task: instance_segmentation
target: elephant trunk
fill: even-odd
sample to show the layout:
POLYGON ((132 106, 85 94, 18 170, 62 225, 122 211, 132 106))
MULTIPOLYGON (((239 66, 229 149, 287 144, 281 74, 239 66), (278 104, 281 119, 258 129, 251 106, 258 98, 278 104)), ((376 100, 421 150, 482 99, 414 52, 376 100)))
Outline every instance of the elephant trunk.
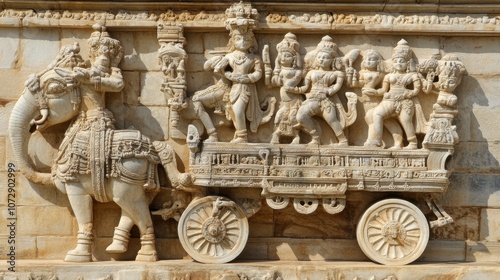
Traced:
POLYGON ((9 122, 9 130, 11 145, 13 149, 14 156, 18 166, 23 175, 30 181, 44 186, 51 187, 55 186, 54 182, 50 173, 43 173, 35 170, 30 162, 28 154, 28 144, 30 136, 30 121, 39 115, 39 111, 36 105, 36 101, 33 96, 29 92, 27 88, 25 92, 16 103, 12 111, 9 122))

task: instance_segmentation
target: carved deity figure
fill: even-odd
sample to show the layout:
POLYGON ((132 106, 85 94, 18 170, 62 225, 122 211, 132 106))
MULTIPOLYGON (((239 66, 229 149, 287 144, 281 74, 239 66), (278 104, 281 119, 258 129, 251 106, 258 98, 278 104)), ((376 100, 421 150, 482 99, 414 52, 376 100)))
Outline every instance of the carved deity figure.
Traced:
POLYGON ((246 120, 250 121, 250 127, 251 131, 256 132, 262 117, 260 110, 260 106, 255 83, 263 76, 263 67, 262 60, 255 53, 258 46, 252 31, 247 26, 246 21, 237 19, 231 25, 231 30, 229 46, 229 53, 225 55, 215 68, 214 71, 220 73, 231 82, 231 87, 229 95, 229 101, 230 105, 229 110, 232 119, 236 130, 234 137, 231 143, 243 143, 247 142, 247 131, 246 120))
POLYGON ((347 71, 347 85, 351 87, 361 87, 362 98, 361 99, 365 112, 365 120, 369 126, 373 121, 372 114, 373 114, 373 110, 380 102, 382 97, 379 93, 377 88, 383 81, 385 74, 383 65, 383 59, 380 53, 374 49, 365 50, 364 58, 361 64, 361 69, 358 74, 354 71, 347 71))
POLYGON ((333 130, 338 140, 338 145, 347 146, 348 142, 347 138, 343 130, 346 126, 346 114, 340 101, 336 95, 343 83, 345 78, 345 73, 340 70, 342 63, 337 54, 337 46, 329 36, 325 36, 318 45, 316 50, 306 56, 313 59, 312 65, 304 80, 304 85, 297 87, 285 87, 288 92, 305 94, 306 99, 302 104, 297 113, 298 126, 313 137, 309 144, 321 144, 319 139, 321 133, 319 125, 314 118, 316 116, 322 117, 333 130))
POLYGON ((378 94, 383 94, 383 100, 373 110, 373 122, 369 126, 369 137, 364 146, 375 146, 379 147, 383 146, 382 139, 384 125, 392 134, 394 139, 394 149, 401 149, 403 146, 403 134, 402 127, 409 143, 405 148, 410 149, 417 149, 417 141, 415 128, 413 122, 413 118, 415 114, 415 98, 422 88, 421 79, 416 71, 412 57, 412 51, 405 40, 401 40, 393 50, 392 59, 392 71, 384 77, 382 88, 378 90, 378 94))
POLYGON ((299 135, 299 131, 296 125, 298 124, 296 116, 302 102, 302 96, 287 90, 289 88, 298 86, 303 77, 303 64, 299 52, 300 45, 297 40, 295 34, 288 33, 280 43, 276 47, 278 54, 276 59, 275 68, 271 75, 266 68, 266 84, 270 83, 270 86, 280 86, 280 107, 276 114, 274 123, 275 129, 270 143, 280 143, 280 136, 293 136, 292 144, 298 144, 300 140, 299 135))
POLYGON ((193 104, 210 137, 206 141, 218 141, 218 136, 214 125, 204 107, 215 108, 215 113, 220 115, 223 108, 227 119, 232 120, 236 130, 231 143, 247 143, 247 121, 252 132, 256 132, 259 126, 269 121, 274 110, 274 100, 267 98, 263 104, 268 106, 266 110, 262 110, 255 83, 263 77, 263 63, 261 59, 256 53, 258 46, 253 31, 257 23, 255 19, 258 15, 254 9, 250 10, 242 3, 234 5, 225 12, 230 18, 225 21, 226 28, 231 31, 227 55, 214 57, 205 63, 205 70, 213 69, 214 73, 222 78, 213 86, 201 91, 196 92, 193 97, 193 104))

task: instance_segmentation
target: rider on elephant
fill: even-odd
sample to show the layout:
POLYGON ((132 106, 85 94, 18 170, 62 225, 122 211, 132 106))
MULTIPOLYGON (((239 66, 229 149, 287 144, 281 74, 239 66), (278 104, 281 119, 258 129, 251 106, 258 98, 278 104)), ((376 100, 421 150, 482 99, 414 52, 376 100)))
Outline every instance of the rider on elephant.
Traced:
MULTIPOLYGON (((56 162, 57 166, 55 174, 61 182, 65 182, 77 180, 75 176, 81 172, 90 172, 92 177, 92 183, 94 190, 99 190, 104 179, 106 168, 106 145, 105 140, 109 138, 109 134, 114 128, 115 121, 111 112, 105 108, 105 92, 120 92, 124 86, 121 70, 117 67, 123 55, 122 48, 118 40, 110 38, 104 27, 94 26, 100 29, 92 33, 88 43, 90 47, 89 53, 91 62, 90 68, 73 67, 73 74, 67 77, 68 81, 79 85, 81 97, 80 113, 67 132, 59 150, 56 162)), ((108 202, 103 189, 95 192, 95 199, 101 202, 108 202)))

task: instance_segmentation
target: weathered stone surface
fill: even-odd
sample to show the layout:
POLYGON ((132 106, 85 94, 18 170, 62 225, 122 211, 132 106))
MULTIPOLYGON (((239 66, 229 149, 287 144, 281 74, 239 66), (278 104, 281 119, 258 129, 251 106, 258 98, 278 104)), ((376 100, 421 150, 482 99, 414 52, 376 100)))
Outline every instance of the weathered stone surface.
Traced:
POLYGON ((456 205, 475 207, 500 207, 500 193, 497 186, 500 184, 500 176, 496 174, 479 174, 461 173, 455 172, 450 178, 450 186, 443 200, 444 205, 452 207, 456 205))
POLYGON ((480 236, 479 240, 489 242, 500 242, 500 234, 496 231, 500 226, 500 209, 481 209, 480 236))
POLYGON ((495 279, 499 272, 495 262, 466 263, 462 264, 434 264, 422 263, 414 265, 405 266, 385 267, 364 262, 346 262, 333 264, 329 262, 240 262, 238 264, 216 265, 205 266, 195 262, 183 260, 177 261, 160 262, 153 264, 137 263, 104 262, 97 267, 92 264, 71 264, 51 260, 37 261, 22 261, 16 268, 16 272, 2 272, 3 279, 12 279, 8 277, 23 277, 27 279, 31 277, 38 277, 42 279, 54 277, 74 279, 81 277, 85 279, 103 279, 111 277, 115 279, 198 279, 202 280, 215 279, 239 279, 237 275, 243 275, 251 279, 288 279, 292 280, 305 279, 379 279, 454 279, 458 280, 477 279, 495 279))
MULTIPOLYGON (((33 73, 33 70, 28 70, 25 68, 20 69, 16 69, 12 70, 6 69, 0 69, 0 75, 5 81, 9 81, 7 84, 7 82, 2 85, 2 95, 1 99, 7 101, 11 101, 15 100, 19 98, 23 92, 24 88, 24 84, 28 76, 33 73)), ((7 108, 12 108, 13 104, 12 104, 7 108)), ((7 122, 4 123, 6 126, 7 122)))
POLYGON ((0 237, 0 248, 3 254, 0 259, 5 260, 10 260, 10 258, 7 254, 15 255, 16 259, 33 259, 38 257, 37 252, 37 246, 36 237, 17 236, 11 239, 2 235, 0 237))
POLYGON ((269 240, 268 257, 269 259, 278 260, 285 260, 289 261, 298 260, 302 261, 335 260, 344 260, 348 261, 357 260, 368 260, 361 251, 356 241, 349 239, 331 239, 315 240, 311 240, 308 242, 303 242, 299 240, 289 239, 279 239, 277 240, 269 240), (349 252, 348 254, 344 254, 343 252, 349 252))
POLYGON ((497 66, 500 61, 500 57, 496 55, 491 55, 497 52, 496 50, 497 40, 489 37, 479 37, 472 40, 464 40, 459 37, 444 37, 442 43, 444 47, 443 51, 447 53, 456 53, 467 66, 468 64, 467 70, 470 76, 474 76, 478 74, 484 74, 489 75, 494 74, 498 74, 499 70, 497 66))
MULTIPOLYGON (((49 188, 32 183, 31 183, 19 173, 15 173, 16 175, 16 202, 18 206, 34 206, 41 205, 52 206, 58 202, 56 197, 57 193, 57 188, 49 188)), ((58 207, 53 209, 57 209, 56 211, 64 211, 65 208, 58 207)), ((50 219, 47 219, 47 222, 50 222, 50 219)))
POLYGON ((94 217, 95 237, 112 237, 113 235, 114 229, 118 222, 120 218, 121 213, 120 209, 116 204, 112 203, 102 204, 104 203, 94 203, 94 217))
POLYGON ((490 142, 465 142, 458 145, 456 155, 453 156, 450 162, 452 167, 458 172, 467 173, 472 171, 484 173, 495 172, 500 168, 499 162, 500 158, 500 145, 495 141, 490 142))
POLYGON ((1 171, 5 171, 6 161, 6 141, 5 137, 0 136, 0 169, 1 171))
POLYGON ((135 129, 140 128, 141 132, 145 135, 149 137, 153 140, 164 140, 168 135, 169 124, 168 121, 168 113, 164 107, 157 107, 135 106, 131 106, 127 108, 124 124, 124 127, 128 127, 133 126, 135 129))
MULTIPOLYGON (((167 98, 165 93, 160 90, 164 75, 160 72, 151 72, 153 71, 141 74, 140 81, 141 81, 140 100, 140 104, 147 106, 167 106, 167 98)), ((166 112, 166 108, 162 108, 166 112)))
MULTIPOLYGON (((472 109, 472 113, 477 123, 481 125, 472 131, 471 140, 476 142, 485 140, 493 142, 498 146, 498 144, 500 137, 497 132, 498 127, 496 123, 489 121, 500 113, 500 106, 493 104, 491 104, 489 108, 475 107, 472 109)), ((498 100, 500 97, 500 95, 496 96, 492 96, 490 99, 498 100)), ((498 152, 494 154, 498 157, 498 152)))
POLYGON ((15 29, 7 28, 0 28, 0 36, 2 39, 0 43, 0 48, 2 51, 0 57, 0 68, 5 69, 14 69, 19 59, 19 45, 21 41, 19 34, 19 30, 15 29))
POLYGON ((500 251, 500 247, 498 242, 480 242, 468 241, 466 248, 466 261, 477 262, 498 262, 498 255, 500 251))
POLYGON ((185 35, 186 41, 185 50, 190 54, 203 54, 205 49, 204 48, 204 41, 203 43, 204 38, 203 33, 186 33, 185 35))
POLYGON ((481 210, 479 208, 471 207, 446 207, 446 212, 454 219, 454 223, 448 225, 444 227, 440 227, 432 229, 432 238, 450 240, 479 240, 480 234, 480 230, 479 230, 481 210))
POLYGON ((467 243, 464 241, 447 240, 431 239, 428 244, 427 248, 421 257, 418 261, 423 262, 462 262, 466 261, 466 247, 467 243))
POLYGON ((349 213, 345 212, 342 212, 336 215, 331 215, 319 210, 314 213, 314 223, 310 223, 311 216, 296 213, 293 207, 289 206, 289 208, 280 211, 276 211, 275 216, 275 236, 286 237, 291 237, 298 238, 307 232, 306 236, 322 238, 354 238, 355 225, 353 220, 348 218, 349 213))
POLYGON ((42 71, 58 54, 61 46, 60 41, 60 32, 56 29, 28 28, 23 30, 23 40, 21 44, 22 51, 21 62, 24 69, 31 69, 35 71, 42 71))
POLYGON ((76 241, 76 237, 64 236, 37 236, 36 240, 37 258, 42 259, 64 259, 64 257, 68 251, 74 248, 76 241), (54 248, 58 248, 58 250, 54 250, 54 248))
POLYGON ((121 69, 131 71, 156 71, 160 70, 157 51, 159 46, 158 45, 155 32, 117 32, 112 35, 122 42, 124 57, 123 61, 121 65, 121 69))
MULTIPOLYGON (((140 76, 140 72, 134 71, 123 71, 122 73, 124 77, 125 85, 125 86, 122 92, 124 96, 125 101, 124 99, 125 104, 130 105, 135 105, 135 106, 140 104, 141 84, 140 76)), ((157 87, 156 89, 153 90, 157 90, 157 87)))
POLYGON ((43 236, 47 235, 56 236, 71 236, 78 230, 75 227, 75 222, 70 210, 64 207, 42 205, 44 206, 21 206, 17 207, 17 215, 19 216, 17 231, 18 235, 31 236, 43 236), (37 223, 31 221, 36 219, 37 223), (30 220, 25 218, 30 217, 30 220))

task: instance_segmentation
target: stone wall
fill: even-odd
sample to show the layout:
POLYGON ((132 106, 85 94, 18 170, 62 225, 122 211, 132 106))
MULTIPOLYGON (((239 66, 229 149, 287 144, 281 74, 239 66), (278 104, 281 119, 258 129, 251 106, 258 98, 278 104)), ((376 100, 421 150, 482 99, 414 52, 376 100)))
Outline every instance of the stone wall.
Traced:
MULTIPOLYGON (((454 219, 455 223, 431 231, 431 242, 423 260, 454 261, 498 260, 500 256, 500 163, 500 134, 497 130, 500 98, 497 77, 500 73, 500 19, 478 4, 469 13, 457 4, 453 13, 429 11, 429 5, 423 11, 417 6, 406 6, 401 10, 365 10, 361 5, 345 6, 336 14, 334 4, 327 5, 328 12, 320 5, 308 5, 305 14, 298 3, 289 7, 277 3, 273 10, 257 3, 261 28, 255 31, 260 48, 265 44, 275 46, 287 32, 294 32, 301 45, 300 53, 304 55, 314 48, 324 35, 331 35, 343 54, 354 48, 365 49, 375 48, 386 58, 390 58, 392 49, 401 38, 407 40, 418 58, 425 59, 438 52, 456 54, 465 65, 468 73, 457 90, 459 115, 455 120, 460 142, 447 166, 452 172, 448 191, 444 195, 444 207, 454 219)), ((223 24, 225 6, 221 4, 204 10, 203 4, 156 7, 145 5, 149 12, 139 12, 136 6, 124 5, 125 9, 119 12, 102 3, 100 7, 108 12, 88 10, 83 6, 54 7, 39 1, 31 11, 25 4, 5 4, 0 14, 0 169, 0 251, 8 252, 9 222, 7 194, 8 165, 14 161, 9 142, 7 127, 12 107, 23 91, 25 81, 30 74, 42 71, 57 55, 62 46, 75 42, 79 42, 84 58, 88 52, 87 41, 92 31, 91 26, 96 22, 105 22, 112 37, 121 41, 125 55, 120 66, 126 83, 123 92, 107 94, 107 104, 117 120, 117 128, 135 127, 154 140, 168 140, 179 156, 179 168, 189 171, 187 146, 183 142, 169 139, 169 116, 166 96, 160 90, 164 75, 160 68, 158 55, 157 22, 175 22, 184 24, 185 49, 188 54, 186 69, 188 96, 212 83, 212 74, 202 71, 209 51, 225 49, 229 36, 223 24)), ((344 211, 334 216, 318 211, 308 216, 296 213, 291 206, 279 211, 270 209, 266 204, 250 221, 250 240, 240 259, 254 259, 319 260, 324 259, 365 260, 355 240, 356 221, 369 203, 384 196, 356 193, 348 197, 348 205, 344 211)), ((16 169, 16 205, 17 209, 16 246, 18 259, 63 259, 66 252, 74 246, 78 228, 67 198, 63 193, 28 182, 16 169)), ((120 215, 120 209, 113 203, 103 204, 95 202, 95 257, 99 260, 110 259, 103 249, 110 243, 120 215)), ((30 145, 35 164, 45 171, 49 170, 66 127, 60 126, 43 135, 34 132, 30 145)), ((164 221, 156 215, 154 220, 159 259, 177 259, 187 257, 177 238, 177 224, 174 220, 164 221)), ((138 233, 135 228, 132 233, 133 241, 128 253, 117 258, 133 259, 139 247, 138 233)), ((269 124, 258 138, 267 142, 273 127, 269 124)), ((366 126, 354 125, 349 133, 366 134, 366 126)), ((159 194, 151 208, 160 208, 164 201, 159 194)), ((271 58, 276 57, 276 50, 271 46, 271 58)), ((258 90, 267 90, 261 81, 258 90)), ((268 90, 277 97, 277 88, 268 90)))

